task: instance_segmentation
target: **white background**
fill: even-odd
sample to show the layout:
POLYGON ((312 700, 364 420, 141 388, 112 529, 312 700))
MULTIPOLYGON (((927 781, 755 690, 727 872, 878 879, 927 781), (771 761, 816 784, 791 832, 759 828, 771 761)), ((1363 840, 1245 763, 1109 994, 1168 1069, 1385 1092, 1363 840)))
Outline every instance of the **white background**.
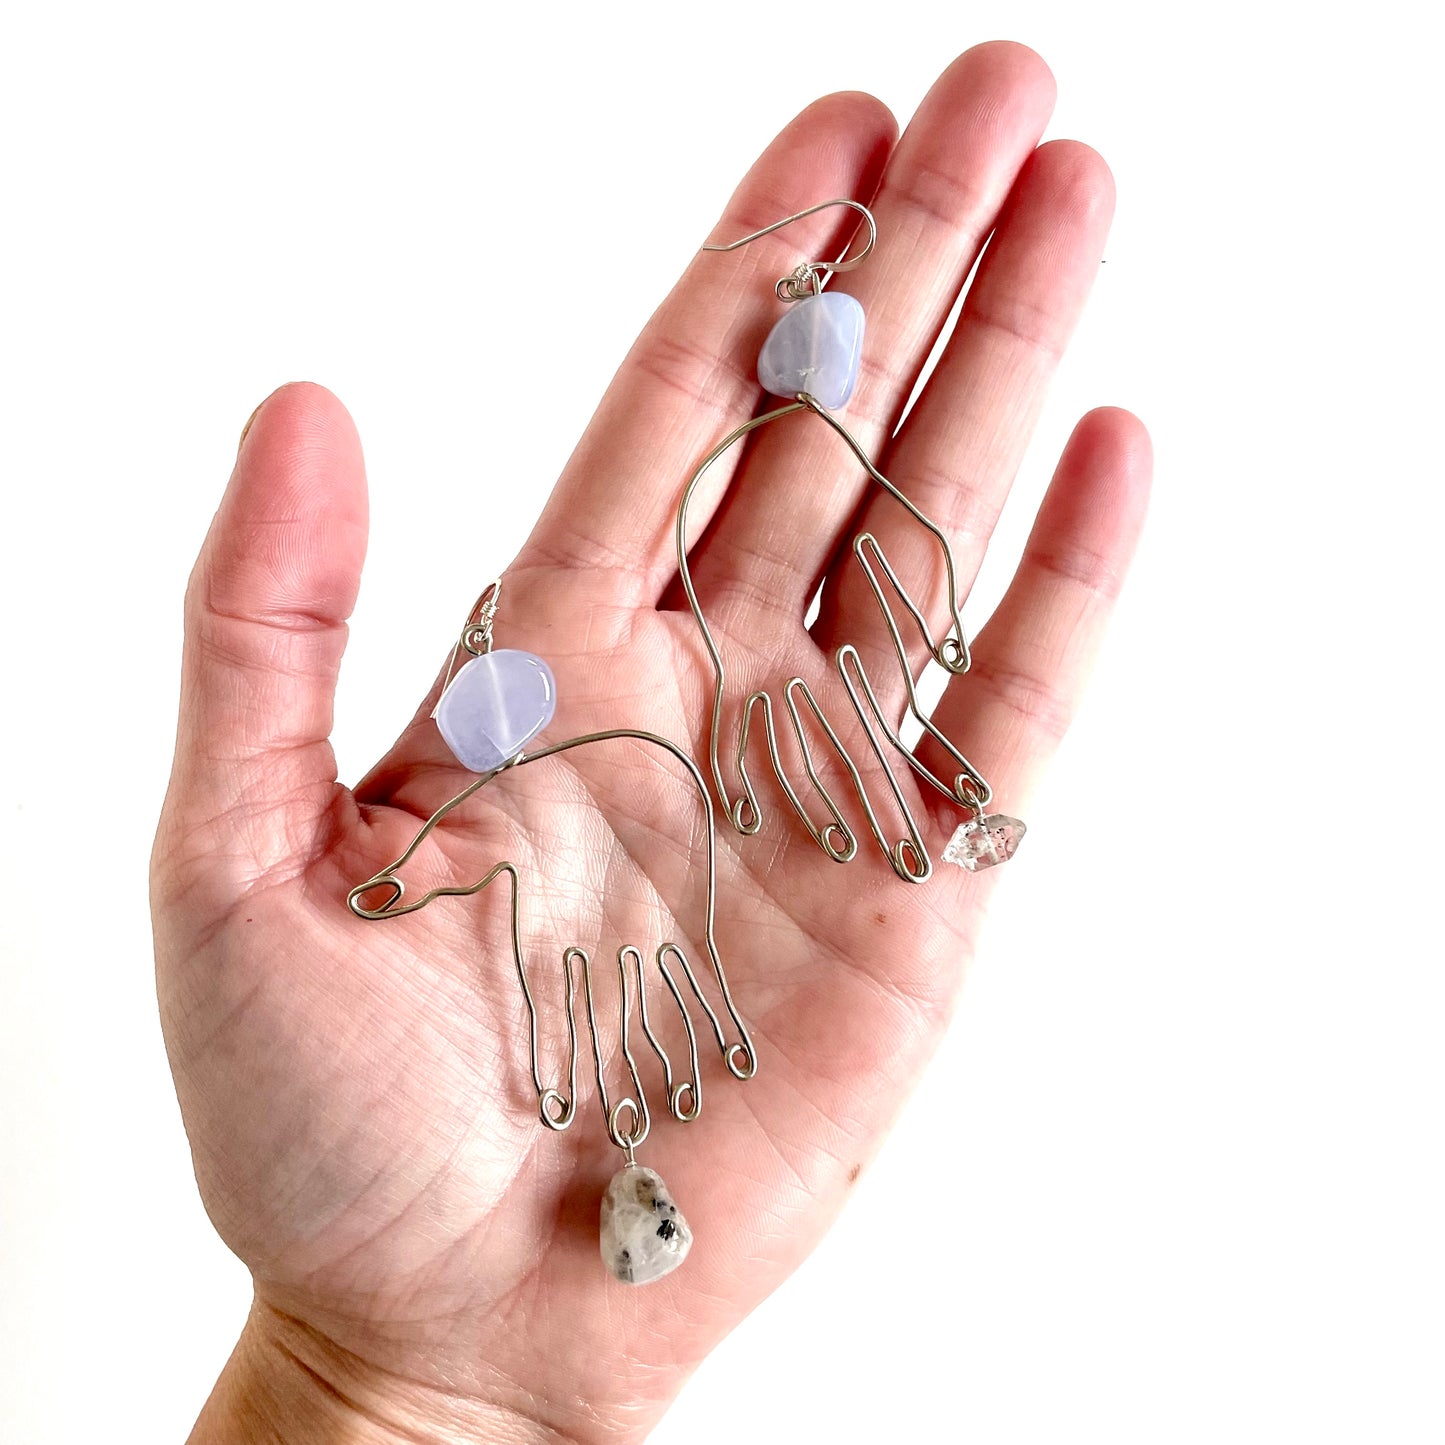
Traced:
POLYGON ((1116 228, 1087 318, 1060 375, 971 619, 997 594, 1056 453, 1077 414, 1101 402, 1131 406, 1154 430, 1160 481, 1143 553, 1085 712, 1033 814, 952 1034, 901 1125, 819 1254, 707 1362, 655 1438, 664 1445, 738 1441, 1438 1441, 1445 1435, 1438 846, 1439 139, 1425 7, 1368 6, 1338 29, 1319 6, 1030 3, 960 6, 893 0, 882 5, 558 6, 246 4, 33 5, 0 36, 0 475, 4 501, 4 820, 0 1090, 4 1112, 0 1438, 18 1443, 182 1440, 244 1318, 249 1281, 211 1232, 196 1193, 155 1018, 144 869, 171 748, 182 586, 251 408, 282 380, 325 381, 352 408, 367 448, 376 529, 341 690, 337 745, 343 776, 354 777, 392 737, 480 581, 504 568, 625 349, 762 143, 816 94, 864 87, 906 119, 939 69, 967 44, 1004 34, 1038 48, 1060 82, 1055 134, 1089 139, 1112 163, 1121 193, 1116 228))

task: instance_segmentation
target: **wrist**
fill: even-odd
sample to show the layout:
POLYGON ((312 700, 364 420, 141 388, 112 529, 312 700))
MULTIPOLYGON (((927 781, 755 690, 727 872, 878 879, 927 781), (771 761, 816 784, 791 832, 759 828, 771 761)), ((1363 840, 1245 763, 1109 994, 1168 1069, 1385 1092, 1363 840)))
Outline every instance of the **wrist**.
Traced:
POLYGON ((446 1395, 432 1387, 387 1372, 342 1349, 300 1321, 282 1314, 258 1300, 254 1303, 243 1332, 191 1434, 189 1445, 402 1445, 463 1445, 473 1441, 496 1445, 568 1445, 572 1438, 513 1408, 498 1403, 446 1395))

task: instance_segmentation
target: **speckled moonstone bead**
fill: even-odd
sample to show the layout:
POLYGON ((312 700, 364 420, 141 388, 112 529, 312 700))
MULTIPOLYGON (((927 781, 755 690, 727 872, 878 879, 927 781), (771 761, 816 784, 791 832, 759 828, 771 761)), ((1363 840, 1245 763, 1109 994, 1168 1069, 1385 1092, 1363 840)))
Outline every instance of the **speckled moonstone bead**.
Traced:
POLYGON ((770 332, 759 355, 758 378, 768 392, 790 398, 805 391, 830 411, 843 407, 852 395, 858 376, 864 327, 864 308, 854 297, 839 292, 827 291, 792 304, 770 332))
POLYGON ((682 1263, 692 1244, 693 1234, 660 1176, 650 1169, 633 1163, 619 1171, 611 1180, 601 1202, 600 1249, 608 1270, 620 1281, 640 1286, 664 1277, 682 1263))
POLYGON ((437 704, 434 716, 441 734, 462 766, 479 773, 492 771, 516 756, 552 719, 556 704, 556 684, 548 663, 536 655, 520 650, 500 649, 472 658, 456 673, 437 704))

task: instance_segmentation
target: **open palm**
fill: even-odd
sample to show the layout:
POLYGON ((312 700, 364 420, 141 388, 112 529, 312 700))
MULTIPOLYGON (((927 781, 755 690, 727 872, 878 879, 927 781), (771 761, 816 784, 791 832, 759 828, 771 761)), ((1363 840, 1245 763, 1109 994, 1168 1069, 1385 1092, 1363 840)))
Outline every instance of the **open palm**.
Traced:
MULTIPOLYGON (((640 1158, 668 1180, 698 1239, 685 1267, 643 1291, 614 1284, 597 1258, 597 1197, 622 1158, 607 1138, 587 1068, 579 1069, 579 1116, 565 1134, 541 1128, 529 1072, 528 1017, 507 946, 506 883, 381 924, 352 917, 345 894, 401 853, 427 815, 466 782, 422 707, 393 750, 354 791, 338 784, 329 741, 333 690, 365 547, 366 489, 358 440, 343 407, 320 387, 286 386, 255 414, 188 594, 181 734, 152 870, 162 1015, 202 1192, 218 1230, 256 1275, 257 1307, 196 1436, 312 1438, 365 1421, 373 1439, 641 1439, 709 1349, 810 1251, 883 1136, 945 1025, 992 880, 944 870, 919 888, 900 883, 861 826, 859 858, 842 867, 818 851, 753 753, 765 822, 756 838, 737 837, 718 808, 716 942, 759 1059, 754 1080, 731 1080, 702 1028, 704 1110, 686 1126, 665 1116, 658 1069, 642 1059, 655 1125, 640 1158)), ((734 196, 711 239, 730 240, 828 196, 872 197, 880 244, 846 285, 868 314, 862 378, 846 419, 881 467, 953 539, 966 587, 1027 442, 1044 389, 1096 270, 1112 203, 1108 170, 1084 145, 1037 142, 1053 100, 1048 70, 1023 47, 995 43, 966 53, 943 74, 900 143, 881 104, 853 93, 812 105, 767 149, 734 196), (902 407, 984 240, 994 234, 954 337, 901 431, 902 407)), ((760 404, 751 364, 778 310, 771 287, 802 258, 836 254, 846 235, 831 210, 730 255, 700 254, 633 348, 505 583, 496 644, 545 656, 558 679, 559 711, 540 743, 607 728, 647 728, 705 760, 711 673, 678 588, 672 524, 681 484, 712 444, 760 404)), ((684 769, 658 749, 599 742, 501 774, 451 815, 413 862, 408 888, 473 883, 504 858, 520 869, 522 941, 539 1005, 544 1083, 566 1070, 561 949, 580 942, 595 958, 603 1041, 616 1042, 616 949, 678 940, 700 959, 705 813, 684 769)), ((766 428, 700 492, 691 509, 692 575, 730 670, 724 758, 746 693, 801 673, 864 759, 831 654, 855 641, 876 680, 889 677, 886 635, 847 546, 861 525, 880 536, 914 591, 944 617, 938 559, 817 418, 802 414, 766 428), (821 580, 824 602, 810 629, 803 615, 821 580)), ((991 779, 1001 806, 1016 812, 1070 716, 1143 515, 1148 439, 1126 412, 1088 415, 1068 445, 1007 598, 976 640, 974 669, 950 684, 934 720, 991 779)), ((902 782, 934 856, 962 815, 902 782)), ((899 828, 875 770, 865 769, 886 828, 899 828)), ((486 578, 458 579, 459 608, 486 578)))

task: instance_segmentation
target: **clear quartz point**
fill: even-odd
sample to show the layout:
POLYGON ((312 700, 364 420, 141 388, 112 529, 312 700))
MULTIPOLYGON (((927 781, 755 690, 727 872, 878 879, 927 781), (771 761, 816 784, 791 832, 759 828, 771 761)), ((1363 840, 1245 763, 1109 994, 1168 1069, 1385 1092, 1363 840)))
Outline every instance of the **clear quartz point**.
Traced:
POLYGON ((1026 832, 1026 825, 1020 820, 1003 814, 988 814, 962 824, 955 832, 942 853, 942 861, 954 864, 970 872, 979 871, 1009 861, 1026 832))

